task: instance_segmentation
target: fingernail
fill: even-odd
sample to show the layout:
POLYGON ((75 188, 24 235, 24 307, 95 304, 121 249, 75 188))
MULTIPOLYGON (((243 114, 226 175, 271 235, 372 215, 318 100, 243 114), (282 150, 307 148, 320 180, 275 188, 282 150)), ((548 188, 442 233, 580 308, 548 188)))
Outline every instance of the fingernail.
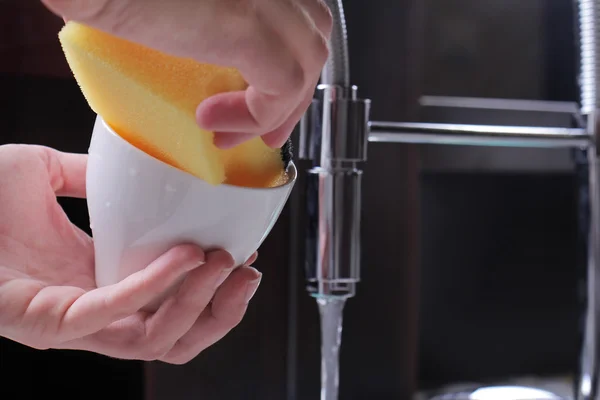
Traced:
POLYGON ((262 274, 256 270, 254 269, 258 277, 252 281, 247 284, 246 292, 245 297, 245 302, 248 304, 253 297, 258 289, 259 286, 262 278, 262 274))
POLYGON ((231 268, 227 268, 222 270, 216 282, 215 283, 215 289, 221 286, 223 283, 229 276, 233 270, 234 269, 232 266, 231 268))
POLYGON ((290 135, 291 135, 291 131, 285 135, 278 134, 276 135, 269 135, 269 134, 261 136, 262 139, 265 144, 270 147, 275 149, 279 149, 283 147, 283 146, 287 141, 290 135))
POLYGON ((204 259, 201 259, 189 264, 186 268, 186 272, 189 271, 193 270, 205 264, 205 263, 204 259))

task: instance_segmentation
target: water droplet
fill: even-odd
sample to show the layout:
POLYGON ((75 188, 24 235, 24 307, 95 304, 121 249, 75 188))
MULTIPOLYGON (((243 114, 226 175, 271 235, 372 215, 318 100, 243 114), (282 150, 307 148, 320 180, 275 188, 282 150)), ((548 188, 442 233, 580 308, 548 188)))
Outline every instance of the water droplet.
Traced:
POLYGON ((136 169, 132 168, 130 168, 129 171, 129 175, 132 177, 134 177, 138 175, 138 171, 136 169))
POLYGON ((168 192, 176 192, 176 188, 169 184, 168 183, 165 187, 165 190, 168 192))
POLYGON ((111 202, 109 201, 108 200, 105 204, 105 205, 107 208, 111 207, 111 202))

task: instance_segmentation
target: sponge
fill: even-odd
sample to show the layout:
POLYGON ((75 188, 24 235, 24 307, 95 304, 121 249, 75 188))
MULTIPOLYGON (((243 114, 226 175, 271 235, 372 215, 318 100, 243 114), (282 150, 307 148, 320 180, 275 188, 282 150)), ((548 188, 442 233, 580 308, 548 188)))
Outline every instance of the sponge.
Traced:
POLYGON ((162 161, 215 185, 225 183, 238 186, 255 187, 271 187, 280 185, 286 181, 285 165, 281 150, 268 147, 260 138, 254 138, 231 149, 219 149, 213 143, 213 133, 199 128, 195 119, 195 110, 198 104, 210 96, 223 92, 245 90, 247 83, 236 69, 200 63, 190 59, 172 56, 70 20, 59 33, 59 38, 68 63, 89 105, 116 132, 133 145, 162 161))

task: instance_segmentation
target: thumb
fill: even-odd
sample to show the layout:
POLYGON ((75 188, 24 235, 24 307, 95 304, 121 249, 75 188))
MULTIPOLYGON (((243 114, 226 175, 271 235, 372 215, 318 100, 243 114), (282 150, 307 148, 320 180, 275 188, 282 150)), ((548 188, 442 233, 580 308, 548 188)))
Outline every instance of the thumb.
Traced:
POLYGON ((57 196, 84 198, 86 197, 86 172, 88 155, 84 154, 66 153, 44 146, 34 146, 39 152, 39 156, 44 160, 47 170, 50 184, 55 192, 57 196))

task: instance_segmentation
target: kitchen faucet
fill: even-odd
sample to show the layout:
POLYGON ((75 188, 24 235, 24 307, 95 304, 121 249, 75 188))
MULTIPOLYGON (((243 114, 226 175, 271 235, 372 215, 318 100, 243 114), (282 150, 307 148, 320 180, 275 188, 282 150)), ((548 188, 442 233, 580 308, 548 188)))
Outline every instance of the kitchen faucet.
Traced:
POLYGON ((323 354, 330 353, 322 362, 322 400, 337 400, 338 373, 337 362, 341 331, 341 313, 345 300, 354 296, 360 279, 361 175, 367 160, 368 142, 547 148, 565 148, 578 149, 587 155, 589 206, 587 285, 584 337, 580 358, 580 371, 574 390, 576 400, 600 400, 599 382, 600 328, 600 198, 598 135, 600 131, 600 0, 576 0, 579 19, 580 74, 579 79, 581 98, 579 115, 573 127, 536 127, 369 121, 370 100, 359 98, 357 86, 351 85, 346 27, 342 0, 325 0, 333 15, 334 24, 330 42, 330 55, 324 68, 313 102, 300 123, 299 158, 310 161, 311 167, 307 173, 307 216, 305 275, 308 293, 317 299, 321 313, 323 354), (338 318, 328 311, 327 304, 336 306, 340 314, 338 318), (336 318, 340 319, 338 328, 330 321, 336 318), (331 354, 330 343, 337 343, 331 354), (336 336, 338 340, 331 341, 330 335, 336 336))
POLYGON ((346 26, 342 0, 326 0, 334 18, 330 44, 330 55, 321 74, 321 81, 311 106, 301 122, 299 154, 301 159, 310 160, 312 165, 307 177, 308 229, 307 235, 305 268, 308 292, 317 299, 321 316, 322 365, 321 370, 321 400, 337 400, 339 383, 338 368, 342 315, 346 299, 355 296, 356 285, 360 280, 360 229, 362 164, 366 161, 367 152, 370 100, 358 98, 358 88, 350 85, 349 59, 346 26))

